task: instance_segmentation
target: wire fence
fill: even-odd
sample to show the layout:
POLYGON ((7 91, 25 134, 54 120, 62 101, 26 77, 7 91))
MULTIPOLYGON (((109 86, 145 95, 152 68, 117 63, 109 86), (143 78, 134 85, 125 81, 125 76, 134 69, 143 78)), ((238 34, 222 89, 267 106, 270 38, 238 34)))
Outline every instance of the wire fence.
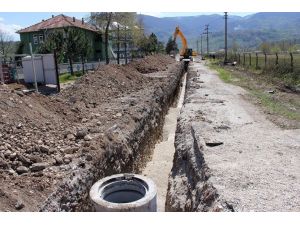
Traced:
MULTIPOLYGON (((286 74, 290 73, 298 76, 298 80, 300 76, 300 53, 281 53, 267 54, 259 52, 255 52, 253 53, 228 53, 228 61, 248 69, 268 71, 273 71, 271 72, 282 74, 286 74)), ((224 59, 224 54, 217 54, 216 58, 224 59)))

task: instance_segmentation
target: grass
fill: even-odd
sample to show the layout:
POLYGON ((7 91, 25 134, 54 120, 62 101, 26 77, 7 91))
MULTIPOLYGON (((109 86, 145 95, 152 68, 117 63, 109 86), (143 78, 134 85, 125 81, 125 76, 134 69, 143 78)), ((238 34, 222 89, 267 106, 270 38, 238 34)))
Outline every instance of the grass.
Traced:
POLYGON ((284 99, 277 98, 273 95, 266 92, 266 90, 271 86, 272 87, 271 81, 259 79, 258 80, 257 74, 250 77, 242 73, 236 72, 232 72, 227 69, 220 66, 214 62, 210 61, 209 66, 210 68, 215 70, 218 72, 219 76, 224 82, 229 83, 240 86, 244 88, 249 91, 250 95, 256 99, 267 111, 276 115, 282 116, 287 119, 291 120, 300 121, 300 115, 299 110, 290 110, 293 108, 299 109, 299 105, 297 102, 289 101, 289 102, 284 99), (255 76, 257 79, 253 79, 255 76))
POLYGON ((82 76, 82 72, 81 71, 78 71, 74 72, 74 75, 72 75, 69 73, 64 73, 59 76, 59 79, 60 83, 67 83, 67 82, 76 80, 80 77, 82 76))
POLYGON ((289 119, 292 120, 300 121, 300 114, 297 112, 291 110, 278 100, 274 99, 268 94, 259 90, 250 90, 250 93, 259 100, 261 104, 271 112, 278 115, 284 116, 284 117, 289 119))

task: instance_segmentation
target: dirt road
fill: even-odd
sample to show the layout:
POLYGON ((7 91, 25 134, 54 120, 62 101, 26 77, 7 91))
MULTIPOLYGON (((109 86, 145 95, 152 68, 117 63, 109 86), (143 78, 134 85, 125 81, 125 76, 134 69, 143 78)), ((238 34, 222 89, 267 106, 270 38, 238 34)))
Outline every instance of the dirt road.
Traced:
MULTIPOLYGON (((234 85, 226 84, 220 80, 215 72, 209 69, 201 62, 196 62, 191 65, 190 71, 194 71, 194 75, 189 76, 189 86, 180 118, 186 124, 180 123, 182 127, 191 126, 194 133, 194 138, 196 142, 202 141, 202 147, 193 151, 199 151, 204 160, 201 164, 208 167, 209 173, 205 172, 208 178, 200 181, 190 177, 189 172, 182 173, 182 171, 189 171, 194 159, 187 159, 191 164, 183 163, 172 168, 173 175, 170 179, 170 190, 169 194, 173 210, 181 210, 175 207, 187 207, 192 211, 203 211, 199 195, 195 190, 205 183, 213 186, 217 192, 207 205, 206 210, 218 210, 224 206, 233 211, 300 211, 300 130, 283 130, 267 120, 261 110, 243 98, 248 93, 243 89, 234 85), (212 200, 223 206, 208 209, 213 205, 212 200), (196 189, 187 191, 183 184, 196 189), (190 202, 191 206, 187 206, 185 202, 190 202)), ((175 141, 179 144, 180 140, 184 146, 190 146, 184 142, 189 138, 175 141)), ((198 173, 203 172, 199 167, 198 173)), ((178 157, 184 155, 179 153, 178 157)))

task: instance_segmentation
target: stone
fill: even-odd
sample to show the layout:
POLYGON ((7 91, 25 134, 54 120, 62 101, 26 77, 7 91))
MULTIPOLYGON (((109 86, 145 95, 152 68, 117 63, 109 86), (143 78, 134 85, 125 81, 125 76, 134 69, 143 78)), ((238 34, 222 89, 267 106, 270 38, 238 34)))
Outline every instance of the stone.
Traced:
POLYGON ((64 163, 68 164, 69 163, 72 161, 72 155, 68 154, 66 155, 65 155, 63 159, 64 163))
POLYGON ((84 138, 85 141, 89 141, 93 139, 92 138, 90 135, 86 135, 84 138))
POLYGON ((23 123, 19 123, 16 127, 18 128, 16 129, 21 129, 23 125, 21 124, 23 123))
POLYGON ((78 128, 76 134, 76 138, 81 139, 83 139, 88 133, 88 132, 87 128, 78 128))
POLYGON ((40 147, 40 151, 43 153, 49 154, 48 153, 50 152, 50 148, 49 147, 45 145, 41 145, 40 147))
POLYGON ((22 201, 18 200, 16 204, 15 205, 15 209, 18 210, 22 210, 20 209, 24 208, 25 205, 24 204, 22 201))
POLYGON ((57 156, 53 159, 55 159, 55 163, 56 165, 60 165, 63 164, 63 159, 59 156, 57 156))
POLYGON ((0 168, 6 169, 7 167, 8 169, 8 163, 4 160, 0 158, 0 168))
POLYGON ((69 134, 66 136, 68 140, 75 140, 75 136, 73 134, 69 134))
POLYGON ((89 161, 91 161, 93 159, 92 155, 88 154, 86 156, 86 160, 89 161))
POLYGON ((19 161, 21 161, 23 165, 28 166, 32 164, 31 160, 25 157, 21 154, 19 154, 21 153, 17 154, 17 159, 18 157, 19 161))
POLYGON ((43 162, 41 163, 36 163, 32 164, 32 167, 31 165, 30 169, 32 172, 37 172, 45 169, 48 165, 48 164, 43 162))
POLYGON ((29 169, 27 167, 23 166, 19 166, 19 168, 18 166, 16 170, 18 174, 21 174, 29 172, 29 169))
POLYGON ((116 117, 122 117, 122 113, 118 113, 117 112, 116 117))

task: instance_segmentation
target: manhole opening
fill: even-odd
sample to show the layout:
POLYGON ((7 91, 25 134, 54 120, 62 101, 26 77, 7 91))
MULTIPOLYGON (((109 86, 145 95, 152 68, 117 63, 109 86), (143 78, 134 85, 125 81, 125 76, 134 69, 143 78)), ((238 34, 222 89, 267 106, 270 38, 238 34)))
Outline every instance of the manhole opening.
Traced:
POLYGON ((100 197, 104 200, 112 203, 116 203, 120 204, 125 203, 129 203, 137 201, 143 198, 146 194, 148 189, 146 184, 142 181, 138 179, 129 179, 131 180, 126 180, 110 181, 106 182, 106 183, 100 192, 100 197))

